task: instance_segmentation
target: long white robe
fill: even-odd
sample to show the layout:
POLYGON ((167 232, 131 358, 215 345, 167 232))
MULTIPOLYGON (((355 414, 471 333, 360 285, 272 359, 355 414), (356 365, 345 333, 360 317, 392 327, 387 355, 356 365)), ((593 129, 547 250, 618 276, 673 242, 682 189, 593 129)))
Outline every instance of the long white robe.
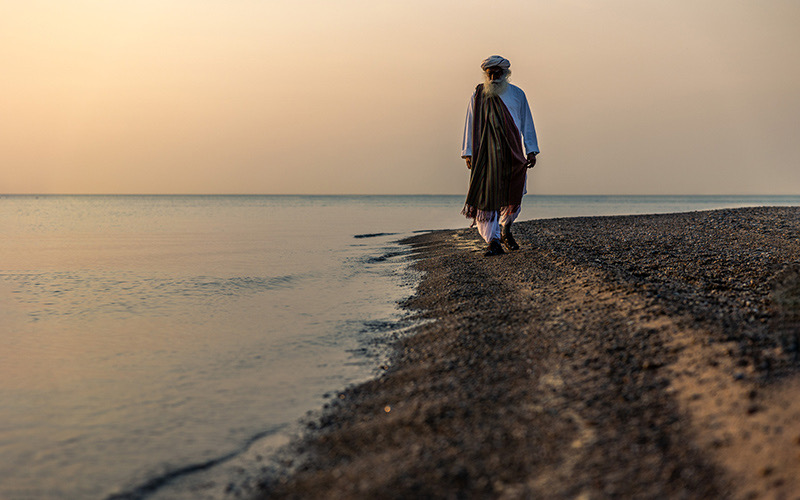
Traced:
MULTIPOLYGON (((532 152, 539 153, 538 141, 530 108, 524 91, 518 87, 509 83, 507 89, 499 96, 509 111, 522 137, 522 142, 526 155, 532 152)), ((512 224, 519 214, 520 209, 512 214, 502 214, 498 217, 494 217, 492 221, 476 221, 479 233, 487 243, 494 239, 501 239, 501 225, 512 224)), ((472 156, 472 136, 474 115, 473 111, 474 97, 474 91, 469 101, 462 143, 462 157, 472 156)), ((525 187, 524 193, 528 191, 525 187)))

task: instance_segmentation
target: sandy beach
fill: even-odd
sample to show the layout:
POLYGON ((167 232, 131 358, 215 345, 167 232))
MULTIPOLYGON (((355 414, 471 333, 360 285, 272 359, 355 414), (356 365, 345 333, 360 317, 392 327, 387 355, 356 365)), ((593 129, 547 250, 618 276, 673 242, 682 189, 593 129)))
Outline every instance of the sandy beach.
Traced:
POLYGON ((425 322, 393 347, 390 363, 378 378, 335 394, 322 414, 309 419, 307 430, 282 457, 280 466, 263 480, 265 498, 800 498, 800 387, 798 349, 800 330, 800 208, 754 208, 664 215, 535 220, 514 225, 521 250, 492 258, 483 257, 484 244, 473 229, 426 233, 411 238, 416 268, 426 273, 415 295, 403 305, 425 322))

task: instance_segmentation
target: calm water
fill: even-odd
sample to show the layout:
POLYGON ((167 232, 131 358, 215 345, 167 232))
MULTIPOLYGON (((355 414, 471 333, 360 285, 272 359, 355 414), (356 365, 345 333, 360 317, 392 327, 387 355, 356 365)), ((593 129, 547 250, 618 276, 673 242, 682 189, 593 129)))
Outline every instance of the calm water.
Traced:
MULTIPOLYGON (((404 324, 395 303, 413 292, 415 276, 407 269, 399 239, 418 230, 465 227, 468 222, 459 215, 463 196, 43 196, 0 196, 0 498, 105 498, 116 493, 131 493, 133 498, 224 496, 224 488, 195 491, 192 482, 240 482, 253 453, 281 443, 305 411, 321 407, 324 394, 373 375, 379 360, 368 355, 371 339, 387 336, 404 324)), ((800 205, 800 197, 564 197, 526 196, 522 219, 636 213, 657 213, 744 206, 800 205)))

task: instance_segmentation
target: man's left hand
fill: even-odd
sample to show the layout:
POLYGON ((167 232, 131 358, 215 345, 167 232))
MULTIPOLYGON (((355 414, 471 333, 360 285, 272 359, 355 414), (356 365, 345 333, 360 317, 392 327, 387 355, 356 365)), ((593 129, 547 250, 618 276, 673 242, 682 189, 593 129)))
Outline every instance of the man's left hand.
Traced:
POLYGON ((527 169, 533 168, 536 164, 536 153, 529 153, 527 156, 527 161, 525 165, 527 169))

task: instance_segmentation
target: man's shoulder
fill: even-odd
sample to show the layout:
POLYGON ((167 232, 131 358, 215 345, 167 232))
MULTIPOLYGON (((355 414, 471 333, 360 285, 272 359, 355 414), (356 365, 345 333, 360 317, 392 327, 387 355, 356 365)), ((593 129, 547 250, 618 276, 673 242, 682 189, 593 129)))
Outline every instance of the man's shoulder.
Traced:
POLYGON ((524 96, 525 92, 519 87, 509 82, 507 92, 512 92, 516 94, 524 96))

